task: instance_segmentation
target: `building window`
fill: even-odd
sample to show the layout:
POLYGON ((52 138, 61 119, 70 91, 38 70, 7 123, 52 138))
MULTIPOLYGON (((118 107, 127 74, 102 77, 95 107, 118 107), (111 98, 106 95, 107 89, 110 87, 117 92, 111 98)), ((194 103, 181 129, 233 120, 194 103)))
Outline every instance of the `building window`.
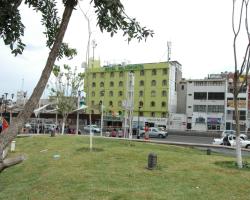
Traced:
POLYGON ((193 111, 196 112, 206 112, 206 105, 194 105, 193 107, 193 111))
POLYGON ((110 83, 110 87, 114 87, 114 82, 112 80, 110 83))
POLYGON ((104 91, 100 91, 100 96, 104 96, 104 91))
POLYGON ((153 100, 150 104, 151 107, 155 107, 155 102, 153 100))
POLYGON ((143 101, 139 101, 139 106, 142 107, 143 107, 143 101))
POLYGON ((162 104, 162 107, 166 107, 166 102, 162 102, 161 106, 162 104))
POLYGON ((92 87, 96 87, 96 83, 94 82, 92 82, 92 87))
POLYGON ((156 86, 156 81, 154 80, 151 81, 151 86, 156 86))
POLYGON ((141 110, 139 113, 139 116, 143 116, 143 112, 141 110))
POLYGON ((109 96, 113 96, 113 91, 109 91, 109 96))
POLYGON ((119 87, 123 87, 123 82, 121 80, 119 83, 119 87))
POLYGON ((143 95, 143 91, 139 91, 139 96, 142 97, 143 95))
POLYGON ((92 96, 95 96, 95 92, 93 90, 92 92, 92 96))
POLYGON ((207 93, 205 92, 194 92, 194 99, 197 100, 206 100, 207 98, 207 93))
POLYGON ((93 73, 92 76, 94 78, 96 78, 96 73, 93 73))
POLYGON ((153 68, 152 73, 153 76, 157 75, 157 72, 155 68, 154 70, 153 68))
POLYGON ((224 105, 208 105, 208 111, 206 112, 219 113, 224 113, 224 105))
POLYGON ((155 117, 155 112, 151 112, 151 117, 155 117))
POLYGON ((111 78, 115 77, 114 76, 114 72, 111 72, 110 75, 111 78))
POLYGON ((101 72, 100 75, 101 78, 104 78, 104 72, 101 72))
POLYGON ((121 107, 122 105, 122 101, 118 101, 118 106, 121 107))
POLYGON ((184 85, 181 85, 181 90, 184 90, 184 85))
POLYGON ((100 82, 100 87, 104 87, 104 82, 100 82))
POLYGON ((164 89, 162 92, 162 96, 165 96, 163 97, 167 96, 167 93, 164 89))
POLYGON ((157 91, 153 90, 151 92, 151 97, 155 97, 156 96, 156 92, 157 91))
POLYGON ((119 91, 118 96, 123 96, 123 92, 121 91, 119 91))
POLYGON ((166 68, 162 70, 163 75, 167 75, 168 73, 168 68, 167 70, 166 68))
POLYGON ((119 77, 123 77, 124 75, 125 74, 121 71, 120 73, 119 71, 119 77))
POLYGON ((95 104, 95 102, 93 101, 91 101, 91 105, 94 106, 95 104))
POLYGON ((142 79, 139 83, 140 86, 144 86, 144 81, 142 79))
POLYGON ((166 86, 167 84, 167 80, 163 80, 162 82, 162 86, 166 86))
POLYGON ((109 106, 113 106, 113 102, 111 101, 109 101, 109 106))
POLYGON ((162 118, 166 118, 166 112, 162 112, 161 115, 162 118))
POLYGON ((222 92, 209 92, 208 95, 208 100, 224 100, 225 98, 225 94, 222 92))
POLYGON ((141 70, 140 72, 140 76, 144 76, 144 70, 141 70))
POLYGON ((192 106, 188 106, 188 108, 192 108, 192 106))

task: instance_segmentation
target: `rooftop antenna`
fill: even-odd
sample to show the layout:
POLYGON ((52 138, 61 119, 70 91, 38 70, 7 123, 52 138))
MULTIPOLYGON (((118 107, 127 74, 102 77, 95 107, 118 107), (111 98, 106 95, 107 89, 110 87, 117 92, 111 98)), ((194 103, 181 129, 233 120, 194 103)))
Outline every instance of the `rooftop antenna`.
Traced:
POLYGON ((167 42, 168 52, 168 61, 170 61, 171 57, 171 48, 172 44, 171 41, 169 41, 167 42))
POLYGON ((93 56, 92 69, 94 65, 94 52, 97 45, 96 41, 94 40, 92 40, 92 44, 93 52, 93 56))

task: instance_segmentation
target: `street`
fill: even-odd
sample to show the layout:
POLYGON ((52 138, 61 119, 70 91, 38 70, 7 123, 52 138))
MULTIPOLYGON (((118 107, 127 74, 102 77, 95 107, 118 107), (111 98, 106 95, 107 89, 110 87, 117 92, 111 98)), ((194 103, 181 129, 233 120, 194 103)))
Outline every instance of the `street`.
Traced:
MULTIPOLYGON (((158 140, 163 141, 178 142, 189 143, 206 144, 212 144, 213 138, 215 137, 198 136, 194 136, 190 135, 186 136, 182 135, 177 135, 171 134, 167 137, 162 139, 158 138, 150 138, 150 140, 158 140)), ((235 150, 235 149, 217 148, 210 148, 212 152, 220 153, 231 156, 235 156, 236 151, 235 150)), ((250 157, 250 152, 248 151, 242 151, 242 156, 245 157, 250 157)), ((206 150, 209 148, 199 147, 195 147, 198 149, 202 150, 206 150)))

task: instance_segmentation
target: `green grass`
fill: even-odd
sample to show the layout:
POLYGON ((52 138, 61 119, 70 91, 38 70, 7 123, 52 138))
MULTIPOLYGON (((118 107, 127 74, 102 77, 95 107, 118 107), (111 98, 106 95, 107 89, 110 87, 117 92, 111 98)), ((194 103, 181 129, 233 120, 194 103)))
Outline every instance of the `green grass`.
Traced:
POLYGON ((234 161, 234 157, 228 157, 217 154, 206 155, 206 152, 188 148, 170 146, 145 143, 131 143, 124 141, 95 138, 94 143, 95 151, 91 152, 88 151, 88 137, 60 136, 53 138, 46 136, 37 137, 19 138, 16 141, 16 153, 10 153, 10 157, 20 154, 25 154, 27 158, 23 163, 7 169, 0 174, 0 199, 7 200, 11 199, 16 200, 26 200, 30 199, 35 200, 62 200, 66 199, 79 200, 159 200, 167 199, 172 200, 178 199, 183 200, 189 199, 194 200, 202 199, 207 200, 214 200, 218 199, 223 200, 240 199, 245 200, 250 198, 249 190, 250 186, 250 170, 238 170, 234 168, 216 164, 221 161, 225 162, 234 161), (156 170, 147 170, 147 157, 150 152, 156 153, 158 157, 158 166, 156 170), (56 160, 53 155, 61 155, 56 160))

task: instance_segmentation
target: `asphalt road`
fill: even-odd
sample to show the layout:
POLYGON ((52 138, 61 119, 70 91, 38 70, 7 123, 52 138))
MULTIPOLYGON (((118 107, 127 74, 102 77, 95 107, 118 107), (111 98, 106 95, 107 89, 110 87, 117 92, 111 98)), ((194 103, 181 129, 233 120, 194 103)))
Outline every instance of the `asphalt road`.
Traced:
MULTIPOLYGON (((175 135, 171 135, 171 134, 167 137, 163 139, 157 138, 149 138, 152 140, 168 141, 175 142, 191 143, 204 144, 212 144, 213 139, 214 137, 196 136, 191 136, 175 135)), ((235 156, 236 151, 235 150, 235 149, 217 148, 210 148, 212 152, 221 153, 228 156, 235 156)), ((242 156, 245 157, 250 157, 250 152, 248 151, 242 151, 242 156)), ((207 149, 208 148, 196 147, 198 149, 206 151, 207 149)))

